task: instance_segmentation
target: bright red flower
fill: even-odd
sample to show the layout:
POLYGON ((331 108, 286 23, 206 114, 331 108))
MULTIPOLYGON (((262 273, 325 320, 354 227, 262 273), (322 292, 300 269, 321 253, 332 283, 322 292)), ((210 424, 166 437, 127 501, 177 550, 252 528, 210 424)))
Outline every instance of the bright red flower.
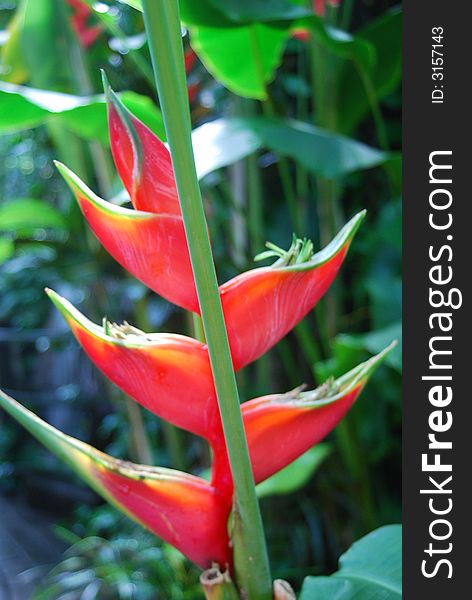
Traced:
POLYGON ((343 262, 353 238, 366 213, 361 212, 350 220, 327 247, 315 255, 310 251, 306 261, 297 263, 297 253, 291 255, 289 249, 274 265, 248 271, 220 286, 221 298, 234 366, 238 369, 257 359, 266 352, 292 329, 316 304, 332 284, 343 262))
POLYGON ((136 210, 152 212, 159 214, 181 215, 179 202, 170 154, 165 146, 151 130, 129 112, 105 82, 105 88, 107 93, 109 133, 112 153, 118 172, 136 210))
MULTIPOLYGON (((112 151, 121 178, 130 195, 135 211, 118 207, 97 197, 79 179, 63 166, 58 167, 71 187, 90 226, 101 243, 120 264, 154 291, 170 301, 188 310, 200 313, 170 156, 165 146, 147 127, 129 113, 110 89, 108 95, 110 135, 112 151)), ((221 299, 235 368, 239 368, 255 360, 287 334, 316 304, 332 283, 346 255, 351 242, 364 216, 363 212, 355 216, 325 249, 316 254, 306 252, 308 243, 281 253, 280 258, 273 266, 249 270, 220 286, 221 299), (303 260, 299 260, 301 253, 305 253, 303 260)))
POLYGON ((53 453, 66 462, 98 493, 130 517, 178 549, 201 568, 208 568, 214 562, 224 565, 231 564, 231 554, 227 530, 227 523, 230 507, 227 499, 215 488, 200 478, 170 469, 149 467, 115 459, 78 440, 64 434, 45 422, 0 391, 0 405, 53 453))
POLYGON ((206 346, 194 339, 180 335, 163 333, 146 334, 127 325, 119 327, 105 321, 102 327, 91 322, 70 303, 51 290, 46 291, 63 316, 77 339, 94 364, 114 383, 141 405, 160 417, 213 443, 222 437, 221 424, 208 354, 206 346))
POLYGON ((354 403, 373 372, 395 344, 392 344, 380 353, 336 380, 327 382, 314 391, 305 392, 298 390, 284 394, 266 396, 242 404, 242 413, 255 481, 259 483, 288 465, 330 433, 342 419, 354 403))
POLYGON ((127 209, 105 201, 94 194, 78 177, 62 164, 56 162, 56 165, 75 195, 83 214, 95 235, 107 250, 124 268, 158 294, 180 306, 192 311, 198 311, 198 303, 182 218, 168 213, 158 214, 127 209))

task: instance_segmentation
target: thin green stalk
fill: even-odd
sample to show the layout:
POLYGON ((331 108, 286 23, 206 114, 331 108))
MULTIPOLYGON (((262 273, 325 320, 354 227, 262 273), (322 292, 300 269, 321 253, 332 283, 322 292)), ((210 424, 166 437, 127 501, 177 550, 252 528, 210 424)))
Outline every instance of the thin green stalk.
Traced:
MULTIPOLYGON (((298 232, 301 231, 301 221, 298 209, 298 203, 290 172, 288 161, 283 157, 279 157, 277 163, 278 170, 283 192, 285 197, 294 229, 298 232)), ((249 33, 253 58, 259 77, 261 86, 265 91, 265 98, 261 103, 263 113, 267 117, 275 117, 275 110, 266 85, 262 64, 261 53, 256 31, 254 27, 249 27, 249 33)))
MULTIPOLYGON (((155 83, 152 70, 148 62, 141 54, 139 49, 130 49, 126 56, 127 56, 152 88, 155 88, 155 83)), ((98 11, 94 11, 95 17, 99 19, 112 36, 126 43, 127 39, 127 35, 122 30, 115 22, 115 18, 108 14, 98 11)), ((93 9, 95 3, 90 0, 86 0, 87 4, 93 9)))
MULTIPOLYGON (((83 95, 89 95, 93 93, 93 87, 82 48, 76 36, 71 28, 69 19, 67 17, 66 6, 63 2, 59 2, 58 8, 66 34, 64 38, 70 66, 70 80, 75 93, 83 95)), ((106 196, 111 192, 113 176, 113 168, 110 155, 97 141, 90 141, 88 145, 96 178, 98 182, 101 194, 106 196)))
POLYGON ((192 313, 193 330, 193 334, 196 339, 203 343, 205 343, 205 334, 202 320, 200 316, 194 313, 192 313))
POLYGON ((354 0, 344 0, 342 4, 342 10, 340 22, 340 28, 346 31, 348 31, 350 27, 351 19, 354 6, 354 0))
MULTIPOLYGON (((247 169, 247 194, 248 218, 251 254, 254 256, 262 250, 264 241, 263 238, 263 212, 262 189, 260 174, 257 162, 257 154, 251 154, 245 161, 247 169)), ((244 105, 245 113, 248 117, 254 116, 256 106, 253 100, 247 100, 244 105)))
MULTIPOLYGON (((297 196, 301 205, 302 223, 308 223, 307 209, 309 193, 309 182, 308 173, 305 167, 298 162, 295 163, 295 184, 297 196)), ((301 86, 298 87, 296 101, 296 109, 297 119, 302 122, 307 122, 309 113, 309 99, 305 94, 301 86)), ((306 44, 300 44, 297 55, 297 69, 299 78, 306 78, 307 72, 306 44)), ((299 235, 308 234, 305 226, 305 230, 300 230, 299 235)))
POLYGON ((305 318, 294 328, 294 332, 299 343, 302 349, 303 353, 309 364, 311 369, 317 362, 321 360, 321 355, 307 322, 305 318))
POLYGON ((179 13, 177 0, 143 0, 144 18, 157 87, 173 164, 204 328, 234 484, 233 535, 236 574, 240 588, 249 600, 270 600, 272 596, 270 572, 262 522, 257 499, 241 413, 238 393, 226 331, 201 195, 196 173, 191 140, 191 126, 186 87, 179 13))
MULTIPOLYGON (((316 124, 331 131, 337 131, 338 60, 310 36, 310 50, 313 93, 316 105, 316 124)), ((345 422, 336 428, 336 433, 343 459, 346 465, 354 474, 357 485, 356 493, 362 512, 364 523, 373 524, 373 494, 367 466, 354 423, 345 422)), ((336 230, 342 217, 339 201, 340 195, 340 187, 337 181, 317 178, 318 190, 318 210, 320 226, 320 238, 323 245, 329 241, 336 230)), ((331 293, 317 310, 323 310, 323 319, 325 326, 320 332, 323 336, 323 347, 329 347, 329 341, 336 333, 338 309, 338 296, 331 293)), ((371 108, 378 128, 380 116, 370 96, 371 108)), ((369 97, 368 81, 363 80, 364 87, 367 83, 366 92, 369 97)), ((352 6, 350 2, 346 10, 350 13, 352 6)), ((383 130, 380 126, 380 137, 382 141, 383 130)), ((332 13, 327 17, 334 18, 332 13)), ((364 74, 360 71, 361 80, 364 74)))
MULTIPOLYGON (((247 216, 250 245, 250 252, 253 257, 261 251, 263 247, 263 207, 262 188, 260 172, 257 162, 257 154, 250 154, 243 163, 246 168, 247 182, 246 194, 247 210, 247 216)), ((263 355, 257 361, 255 367, 256 377, 255 388, 258 393, 270 389, 270 365, 269 356, 263 355)), ((252 100, 245 100, 242 104, 242 108, 243 116, 252 117, 257 113, 257 104, 252 100)))
POLYGON ((154 464, 151 447, 147 435, 140 407, 134 400, 123 394, 125 401, 127 416, 129 424, 129 441, 130 449, 132 452, 132 458, 142 464, 149 465, 154 464))
POLYGON ((240 596, 231 579, 228 570, 222 573, 219 568, 214 567, 203 572, 200 577, 200 582, 204 591, 206 600, 240 600, 240 596))
POLYGON ((374 122, 377 136, 380 147, 385 151, 389 150, 389 142, 384 120, 382 115, 377 96, 374 89, 371 78, 361 64, 356 63, 356 67, 367 97, 374 122))
POLYGON ((363 449, 359 437, 357 424, 352 414, 348 414, 336 428, 336 436, 340 447, 343 460, 353 479, 354 488, 362 516, 363 526, 361 533, 371 530, 378 526, 378 521, 375 506, 371 479, 368 466, 363 454, 363 449))
POLYGON ((299 372, 299 367, 295 358, 292 350, 287 339, 283 338, 279 342, 276 347, 276 351, 277 351, 284 367, 285 373, 290 383, 294 388, 300 385, 301 378, 299 372))

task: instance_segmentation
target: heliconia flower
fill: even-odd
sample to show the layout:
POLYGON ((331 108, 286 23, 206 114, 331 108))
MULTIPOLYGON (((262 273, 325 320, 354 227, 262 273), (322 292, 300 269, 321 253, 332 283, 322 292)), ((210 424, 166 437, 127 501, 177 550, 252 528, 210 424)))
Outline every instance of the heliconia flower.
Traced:
POLYGON ((119 326, 104 321, 104 326, 99 326, 91 322, 69 302, 51 290, 45 290, 63 316, 77 339, 94 364, 114 383, 140 404, 160 417, 215 444, 222 436, 221 424, 209 359, 206 345, 194 339, 180 335, 162 333, 146 334, 127 324, 119 326))
POLYGON ((111 255, 129 272, 158 294, 182 307, 195 312, 199 310, 195 287, 183 222, 179 216, 170 214, 157 214, 124 208, 105 201, 93 193, 77 176, 61 163, 55 164, 73 192, 90 227, 98 239, 111 255))
POLYGON ((162 214, 181 215, 180 207, 170 154, 167 148, 149 128, 131 114, 111 89, 104 75, 104 85, 107 97, 109 134, 113 158, 119 174, 135 209, 162 214))
POLYGON ((380 353, 359 365, 338 379, 329 381, 313 391, 304 392, 298 389, 286 394, 266 396, 249 401, 242 405, 242 413, 255 482, 259 483, 286 466, 324 438, 341 420, 356 400, 372 373, 396 343, 396 341, 380 353))
POLYGON ((238 369, 257 359, 289 332, 316 304, 328 289, 339 271, 354 236, 365 215, 364 210, 353 217, 341 230, 327 247, 313 255, 313 246, 308 240, 295 240, 290 249, 285 252, 271 245, 272 251, 263 255, 276 255, 280 257, 272 266, 254 269, 241 274, 219 287, 234 367, 238 369))
POLYGON ((231 553, 227 531, 227 523, 230 507, 227 500, 212 486, 200 478, 171 469, 143 466, 115 459, 80 441, 64 434, 42 420, 5 394, 0 391, 0 405, 44 445, 72 468, 99 494, 127 515, 179 550, 200 567, 207 568, 215 562, 223 566, 231 564, 231 553))
MULTIPOLYGON (((313 255, 311 242, 297 241, 287 253, 279 249, 279 259, 272 266, 249 270, 219 287, 234 365, 237 370, 255 360, 281 339, 311 310, 327 290, 336 276, 365 213, 364 210, 352 218, 326 248, 313 255)), ((152 213, 120 207, 99 198, 74 174, 58 162, 57 167, 71 188, 90 227, 107 251, 127 270, 159 295, 188 310, 200 313, 182 218, 177 215, 152 213)))
POLYGON ((92 26, 88 26, 87 21, 92 12, 92 10, 81 0, 66 0, 73 10, 74 12, 71 18, 71 22, 75 32, 81 44, 86 48, 90 47, 95 41, 102 31, 102 27, 100 24, 92 26))
MULTIPOLYGON (((199 308, 183 223, 169 153, 160 140, 148 129, 127 111, 105 81, 109 108, 110 135, 114 159, 124 184, 130 194, 136 210, 119 207, 99 198, 76 176, 61 164, 57 166, 74 193, 91 228, 104 247, 123 267, 154 291, 170 301, 188 310, 199 313, 199 308)), ((257 359, 291 330, 315 305, 332 283, 347 253, 350 244, 364 216, 364 211, 352 218, 326 248, 314 255, 312 243, 306 240, 295 240, 288 252, 272 246, 270 254, 279 258, 272 266, 250 270, 219 286, 234 367, 238 369, 257 359)))

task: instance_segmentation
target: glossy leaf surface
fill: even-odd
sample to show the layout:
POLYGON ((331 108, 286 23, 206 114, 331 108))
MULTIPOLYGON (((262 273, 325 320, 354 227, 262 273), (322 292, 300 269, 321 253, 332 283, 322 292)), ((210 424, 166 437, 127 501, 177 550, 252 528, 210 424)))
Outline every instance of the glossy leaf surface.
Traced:
POLYGON ((387 525, 370 533, 353 544, 351 548, 341 556, 339 563, 340 569, 329 577, 306 577, 299 600, 358 600, 400 600, 402 596, 402 573, 401 556, 402 530, 400 525, 387 525))

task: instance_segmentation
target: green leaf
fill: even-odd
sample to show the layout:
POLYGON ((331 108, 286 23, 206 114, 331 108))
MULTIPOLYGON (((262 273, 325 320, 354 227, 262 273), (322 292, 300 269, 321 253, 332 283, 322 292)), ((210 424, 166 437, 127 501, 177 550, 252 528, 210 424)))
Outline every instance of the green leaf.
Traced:
POLYGON ((247 26, 227 28, 215 27, 194 27, 190 29, 192 46, 207 69, 214 77, 231 91, 242 96, 262 100, 267 97, 266 86, 273 78, 277 67, 280 63, 286 39, 289 34, 288 29, 281 29, 262 24, 256 24, 247 26))
POLYGON ((402 596, 401 537, 401 525, 389 525, 375 530, 358 541, 339 559, 340 569, 330 577, 309 577, 305 578, 299 600, 400 600, 402 596))
POLYGON ((7 29, 8 38, 1 50, 1 65, 2 79, 7 82, 19 84, 23 83, 28 77, 29 72, 26 64, 21 45, 21 28, 24 17, 24 3, 19 5, 13 17, 9 23, 7 29))
MULTIPOLYGON (((393 339, 402 340, 402 325, 400 320, 380 330, 370 332, 365 334, 355 335, 340 334, 336 339, 335 345, 343 346, 347 348, 366 351, 373 354, 377 353, 389 342, 393 339)), ((401 342, 387 357, 385 361, 388 365, 398 371, 401 371, 402 364, 401 351, 401 342)))
POLYGON ((14 253, 14 245, 12 241, 8 239, 4 238, 0 238, 0 265, 7 261, 14 253))
POLYGON ((40 200, 25 198, 21 198, 0 206, 0 232, 5 232, 14 231, 20 236, 27 234, 36 229, 43 229, 48 228, 66 230, 67 226, 66 220, 57 210, 40 200))
MULTIPOLYGON (((317 42, 332 52, 340 58, 347 60, 352 60, 361 65, 369 71, 375 63, 376 57, 375 47, 367 40, 363 39, 359 36, 354 36, 342 30, 326 25, 322 18, 316 16, 312 16, 307 18, 296 21, 291 24, 292 29, 308 29, 315 38, 317 42)), ((346 109, 345 103, 342 110, 346 109)))
MULTIPOLYGON (((222 2, 218 0, 180 0, 180 12, 182 21, 187 25, 192 25, 216 27, 230 27, 235 24, 288 20, 303 17, 312 13, 311 9, 305 6, 303 0, 226 0, 222 2)), ((141 0, 119 0, 119 2, 130 6, 142 12, 143 10, 141 0)), ((89 5, 90 0, 86 0, 89 5)))
POLYGON ((288 494, 294 492, 303 487, 317 470, 332 451, 331 445, 327 443, 320 443, 306 452, 289 465, 263 482, 258 485, 256 489, 257 493, 260 498, 272 495, 288 494))
POLYGON ((304 3, 298 3, 291 0, 226 0, 222 3, 221 0, 206 0, 214 9, 221 11, 227 18, 235 22, 248 23, 295 19, 307 16, 313 13, 312 9, 304 3))
POLYGON ((246 120, 247 125, 253 129, 260 137, 263 145, 282 156, 288 156, 315 174, 329 179, 339 177, 355 171, 381 165, 391 156, 386 153, 357 141, 322 129, 309 124, 293 120, 284 121, 260 118, 246 120))
MULTIPOLYGON (((9 84, 2 82, 0 86, 0 133, 7 133, 37 127, 53 119, 86 140, 97 140, 108 145, 108 130, 106 104, 104 95, 91 96, 79 96, 9 84)), ((149 98, 132 92, 127 91, 120 94, 123 103, 141 120, 162 139, 165 139, 162 116, 159 110, 149 98)))
POLYGON ((21 31, 21 48, 27 66, 35 85, 39 87, 50 88, 53 84, 56 89, 66 89, 70 78, 68 59, 63 48, 67 48, 66 37, 70 32, 69 27, 64 27, 63 8, 58 4, 63 0, 21 0, 24 7, 24 16, 21 31))
POLYGON ((234 163, 260 149, 262 143, 260 137, 249 127, 237 119, 219 119, 205 124, 192 131, 192 140, 197 171, 199 179, 217 169, 234 163))
POLYGON ((287 121, 258 117, 245 119, 241 118, 218 119, 193 131, 193 142, 198 174, 200 178, 212 171, 242 158, 261 148, 267 148, 281 156, 286 156, 303 165, 311 172, 326 178, 335 178, 344 176, 352 172, 381 165, 390 159, 391 154, 376 149, 354 140, 319 128, 306 123, 292 120, 287 121))
MULTIPOLYGON (((396 90, 401 80, 402 70, 402 12, 400 8, 394 8, 367 25, 356 33, 356 38, 369 43, 375 50, 376 59, 370 74, 374 91, 379 100, 396 90)), ((340 85, 339 100, 342 104, 337 111, 340 130, 347 133, 351 133, 361 119, 365 117, 369 111, 369 104, 365 90, 359 75, 351 65, 345 65, 340 76, 339 87, 340 85), (344 107, 349 107, 348 111, 344 107)))
POLYGON ((141 12, 143 11, 142 6, 141 0, 119 0, 120 3, 125 4, 132 7, 141 12))

